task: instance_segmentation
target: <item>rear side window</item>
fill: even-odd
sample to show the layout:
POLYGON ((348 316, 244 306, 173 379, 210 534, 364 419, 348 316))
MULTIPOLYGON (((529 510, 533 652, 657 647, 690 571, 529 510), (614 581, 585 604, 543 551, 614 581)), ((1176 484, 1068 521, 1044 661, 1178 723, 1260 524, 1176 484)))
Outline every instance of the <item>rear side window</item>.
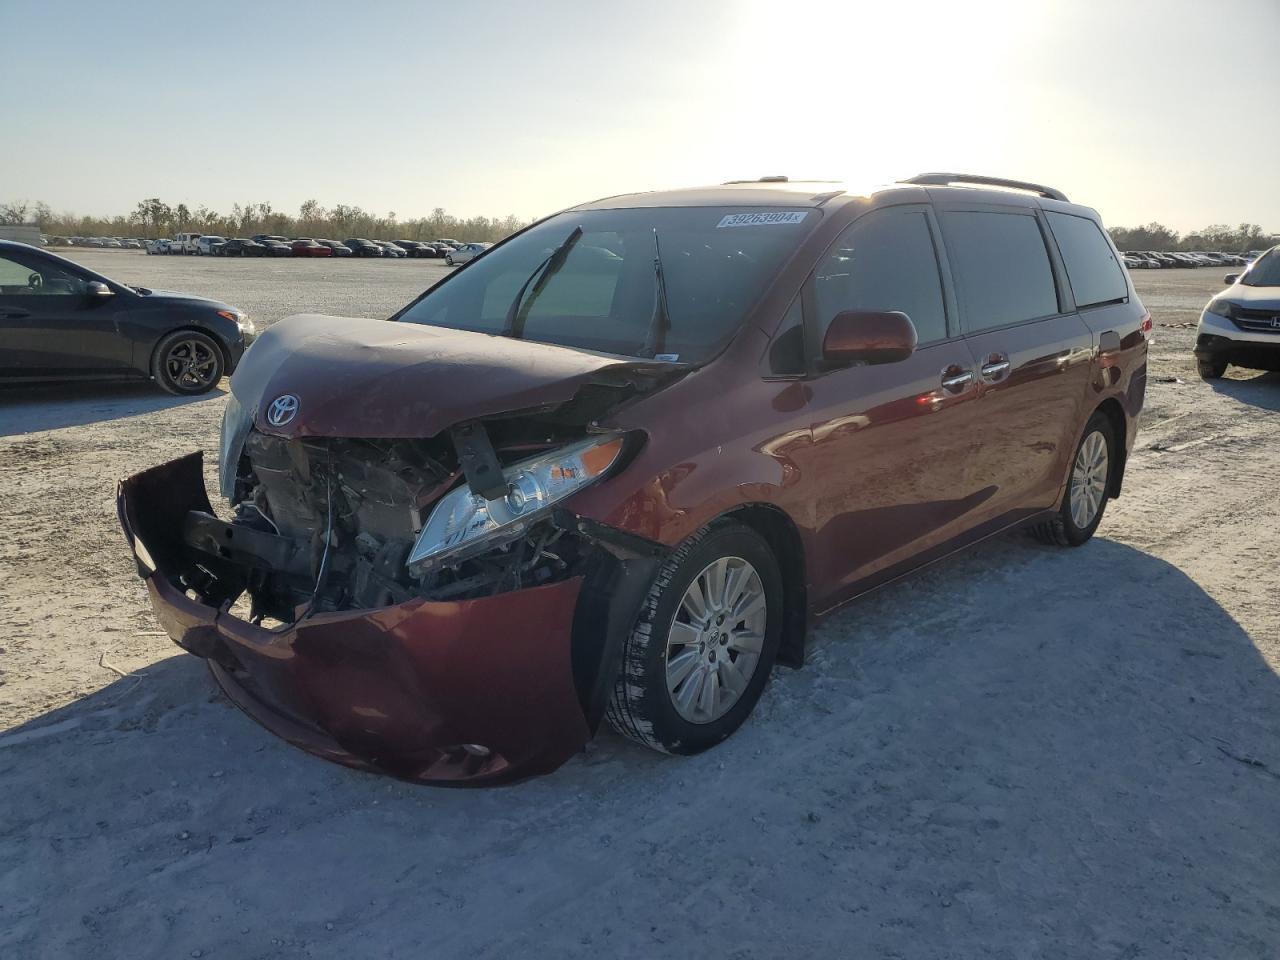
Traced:
POLYGON ((941 217, 948 244, 966 331, 970 333, 1008 324, 1056 314, 1059 309, 1050 261, 1037 220, 1030 214, 977 211, 946 211, 941 217))
POLYGON ((1095 222, 1087 218, 1061 213, 1049 212, 1047 218, 1060 250, 1077 307, 1081 308, 1124 300, 1128 295, 1127 284, 1110 246, 1095 222))
POLYGON ((930 227, 923 212, 886 210, 873 212, 859 219, 843 233, 814 274, 814 292, 821 336, 836 314, 843 311, 902 311, 913 321, 920 345, 946 338, 946 320, 939 270, 930 227))

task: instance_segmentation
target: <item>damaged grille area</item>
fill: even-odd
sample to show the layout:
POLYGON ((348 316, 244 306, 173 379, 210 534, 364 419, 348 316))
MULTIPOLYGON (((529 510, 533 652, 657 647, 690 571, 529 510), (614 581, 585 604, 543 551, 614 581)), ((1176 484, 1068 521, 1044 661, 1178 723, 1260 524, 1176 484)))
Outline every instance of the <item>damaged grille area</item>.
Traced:
MULTIPOLYGON (((252 430, 246 438, 234 486, 234 516, 230 522, 196 510, 187 515, 183 538, 195 566, 182 575, 183 584, 206 602, 223 605, 248 592, 251 620, 294 622, 312 613, 386 606, 414 599, 459 600, 554 582, 581 570, 590 546, 577 532, 562 530, 549 516, 535 521, 516 538, 470 559, 414 572, 405 565, 416 538, 440 497, 463 481, 463 465, 447 433, 428 440, 398 439, 281 438, 252 430)), ((505 423, 493 429, 494 450, 502 466, 583 436, 581 431, 524 423, 505 423)))

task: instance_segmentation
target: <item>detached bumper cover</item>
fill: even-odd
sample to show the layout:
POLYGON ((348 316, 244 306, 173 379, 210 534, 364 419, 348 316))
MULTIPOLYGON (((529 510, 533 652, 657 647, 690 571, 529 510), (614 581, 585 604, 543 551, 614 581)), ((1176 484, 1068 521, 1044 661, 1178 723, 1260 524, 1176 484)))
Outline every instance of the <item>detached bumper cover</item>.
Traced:
POLYGON ((214 676, 230 698, 250 716, 291 743, 326 759, 415 781, 451 785, 498 784, 552 771, 580 749, 591 735, 574 686, 570 639, 582 578, 486 598, 452 602, 413 601, 382 609, 318 614, 285 628, 266 629, 190 598, 176 579, 186 562, 179 533, 187 510, 209 510, 200 454, 193 454, 122 480, 118 492, 118 512, 161 625, 180 647, 208 660, 214 676))

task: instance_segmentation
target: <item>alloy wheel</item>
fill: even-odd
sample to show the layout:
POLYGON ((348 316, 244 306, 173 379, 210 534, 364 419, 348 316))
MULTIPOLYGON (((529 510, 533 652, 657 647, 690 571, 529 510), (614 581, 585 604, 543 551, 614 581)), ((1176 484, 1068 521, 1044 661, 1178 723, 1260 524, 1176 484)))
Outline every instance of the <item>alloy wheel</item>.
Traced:
POLYGON ((750 562, 738 557, 723 557, 706 566, 689 585, 677 609, 667 636, 666 684, 673 705, 682 718, 693 723, 710 723, 724 716, 745 691, 759 663, 764 644, 768 612, 765 591, 760 576, 750 562))
POLYGON ((1105 499, 1109 468, 1109 453, 1107 439, 1101 431, 1095 430, 1086 437, 1080 447, 1075 460, 1070 485, 1069 501, 1071 516, 1077 528, 1085 530, 1094 522, 1105 499))
POLYGON ((171 382, 184 389, 199 389, 211 385, 218 373, 218 359, 208 344, 195 339, 185 339, 177 342, 170 349, 165 359, 165 370, 171 382))

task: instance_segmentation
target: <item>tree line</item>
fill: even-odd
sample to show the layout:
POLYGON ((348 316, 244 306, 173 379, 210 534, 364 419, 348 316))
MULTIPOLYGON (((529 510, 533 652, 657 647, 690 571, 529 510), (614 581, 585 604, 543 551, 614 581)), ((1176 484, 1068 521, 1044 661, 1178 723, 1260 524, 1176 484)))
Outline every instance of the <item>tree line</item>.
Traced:
POLYGON ((1268 248, 1280 239, 1263 231, 1260 225, 1244 223, 1234 227, 1217 223, 1184 235, 1156 222, 1137 227, 1113 227, 1108 231, 1120 251, 1208 251, 1241 253, 1251 250, 1268 248))
POLYGON ((171 237, 178 232, 193 232, 230 237, 247 237, 256 234, 341 239, 350 238, 431 240, 448 237, 465 241, 497 241, 526 226, 530 222, 511 215, 501 219, 485 217, 458 218, 437 207, 426 217, 400 219, 393 210, 382 217, 354 205, 338 204, 328 209, 315 200, 306 200, 295 215, 276 210, 270 203, 233 204, 230 214, 216 211, 202 205, 192 209, 185 204, 170 205, 155 197, 140 201, 130 214, 101 218, 54 212, 46 202, 0 202, 0 224, 36 223, 46 236, 99 236, 141 238, 171 237))
MULTIPOLYGON (((393 210, 382 217, 354 205, 338 204, 328 209, 312 199, 302 203, 296 216, 274 209, 270 203, 233 204, 229 215, 199 205, 193 210, 181 203, 172 206, 155 197, 140 201, 131 213, 105 219, 54 212, 47 203, 0 202, 0 224, 36 223, 45 235, 157 238, 185 231, 239 238, 256 234, 342 239, 349 238, 433 240, 446 237, 469 241, 499 241, 529 223, 512 215, 499 219, 486 217, 458 218, 437 207, 426 217, 400 219, 393 210)), ((1184 235, 1155 221, 1142 226, 1109 228, 1109 232, 1120 250, 1192 251, 1197 250, 1240 252, 1272 246, 1278 238, 1265 232, 1260 225, 1244 223, 1234 227, 1217 223, 1184 235)))

